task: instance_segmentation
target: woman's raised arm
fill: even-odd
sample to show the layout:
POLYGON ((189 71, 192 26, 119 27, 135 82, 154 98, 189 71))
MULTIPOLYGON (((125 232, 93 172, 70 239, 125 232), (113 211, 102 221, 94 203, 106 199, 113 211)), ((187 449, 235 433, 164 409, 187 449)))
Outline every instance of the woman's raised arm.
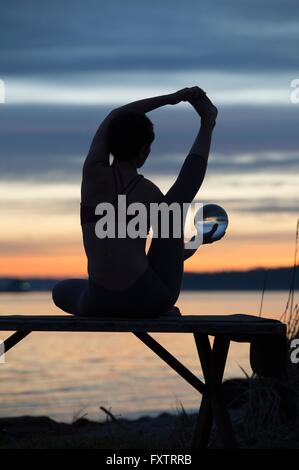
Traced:
POLYGON ((218 112, 216 108, 206 95, 204 91, 195 86, 194 95, 189 101, 191 105, 195 108, 200 117, 201 123, 200 128, 193 144, 183 164, 179 174, 175 182, 165 196, 165 201, 169 203, 173 202, 186 203, 190 203, 195 197, 203 182, 206 172, 212 136, 212 132, 215 125, 218 112))
POLYGON ((179 103, 182 101, 187 101, 191 98, 192 94, 192 88, 185 88, 176 92, 169 94, 152 97, 144 99, 129 103, 116 109, 119 110, 133 110, 141 113, 145 113, 149 112, 166 105, 174 105, 179 103))
POLYGON ((210 148, 211 142, 212 132, 215 126, 218 110, 207 96, 204 91, 198 88, 197 96, 189 100, 190 103, 194 108, 200 117, 201 119, 201 123, 199 131, 193 144, 190 150, 189 154, 196 154, 205 159, 206 160, 208 159, 210 148))
POLYGON ((108 165, 109 163, 108 132, 110 121, 119 111, 128 110, 136 111, 144 114, 160 107, 167 105, 174 105, 179 103, 182 101, 188 101, 193 96, 193 92, 195 87, 190 88, 185 88, 173 93, 144 99, 129 103, 123 106, 116 108, 110 112, 102 122, 97 131, 94 137, 84 164, 84 170, 91 168, 92 170, 93 164, 100 163, 108 165))

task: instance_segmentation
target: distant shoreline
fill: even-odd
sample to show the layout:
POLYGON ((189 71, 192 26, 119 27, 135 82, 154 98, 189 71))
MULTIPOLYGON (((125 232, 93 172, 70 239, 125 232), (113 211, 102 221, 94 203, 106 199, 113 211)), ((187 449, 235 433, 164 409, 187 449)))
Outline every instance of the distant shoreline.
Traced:
MULTIPOLYGON (((293 268, 279 268, 267 269, 262 268, 253 270, 243 271, 199 272, 186 272, 183 279, 182 288, 183 291, 214 291, 218 290, 229 291, 253 291, 266 289, 275 291, 288 290, 291 284, 293 268)), ((34 278, 0 277, 0 292, 34 292, 51 291, 54 285, 62 279, 60 278, 34 278)), ((295 282, 295 289, 298 288, 298 278, 295 282)))

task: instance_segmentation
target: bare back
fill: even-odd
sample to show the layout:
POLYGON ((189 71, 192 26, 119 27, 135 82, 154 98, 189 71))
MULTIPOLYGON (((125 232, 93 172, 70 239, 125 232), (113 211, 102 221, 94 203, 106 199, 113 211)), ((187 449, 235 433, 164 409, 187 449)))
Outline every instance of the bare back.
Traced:
MULTIPOLYGON (((148 264, 146 253, 146 238, 98 238, 95 232, 95 223, 82 223, 83 242, 88 261, 88 273, 91 280, 105 288, 112 290, 124 290, 132 286, 137 279, 146 271, 148 264)), ((106 164, 100 163, 90 168, 84 167, 81 190, 81 204, 95 208, 100 202, 108 202, 112 203, 120 192, 122 188, 116 186, 113 167, 106 164)), ((150 202, 158 202, 162 200, 163 195, 157 186, 147 179, 141 178, 127 197, 127 204, 138 202, 143 204, 148 210, 150 202)), ((117 169, 125 187, 137 176, 137 170, 133 167, 127 165, 118 164, 117 169)))

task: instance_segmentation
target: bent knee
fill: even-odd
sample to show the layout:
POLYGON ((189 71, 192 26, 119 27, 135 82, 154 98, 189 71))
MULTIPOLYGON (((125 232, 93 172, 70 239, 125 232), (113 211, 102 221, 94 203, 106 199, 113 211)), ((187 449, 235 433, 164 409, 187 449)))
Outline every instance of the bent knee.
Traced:
POLYGON ((86 288, 88 284, 87 280, 81 279, 67 279, 58 283, 53 287, 52 292, 52 298, 55 305, 64 311, 71 314, 76 314, 78 310, 79 301, 86 288))
POLYGON ((63 287, 64 287, 63 285, 65 281, 62 281, 56 284, 55 284, 52 290, 52 299, 55 305, 59 307, 60 307, 62 298, 62 293, 64 289, 63 287))
POLYGON ((77 280, 70 279, 66 279, 55 284, 52 290, 52 298, 55 304, 59 307, 61 307, 68 298, 69 294, 76 292, 77 283, 76 282, 77 280))

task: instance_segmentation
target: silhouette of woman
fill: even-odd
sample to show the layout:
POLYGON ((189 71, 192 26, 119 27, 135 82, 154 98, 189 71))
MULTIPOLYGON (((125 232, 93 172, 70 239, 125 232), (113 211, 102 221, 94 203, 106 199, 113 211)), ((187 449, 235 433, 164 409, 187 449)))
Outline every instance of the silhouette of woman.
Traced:
MULTIPOLYGON (((146 237, 133 238, 120 236, 101 238, 97 236, 95 228, 101 216, 95 214, 95 208, 101 202, 109 202, 114 205, 118 195, 122 194, 126 195, 128 203, 141 202, 148 210, 151 203, 191 203, 202 184, 206 171, 213 129, 216 122, 217 110, 204 91, 197 86, 189 88, 185 88, 174 93, 132 102, 114 110, 103 120, 94 137, 88 154, 84 164, 81 191, 81 221, 84 246, 88 261, 88 280, 80 279, 69 279, 55 285, 52 293, 55 304, 68 313, 85 316, 101 316, 154 317, 165 313, 175 304, 180 292, 184 261, 196 251, 184 249, 183 223, 179 237, 170 235, 166 239, 158 234, 152 238, 150 249, 146 255, 146 237), (138 170, 148 158, 155 135, 153 125, 145 113, 166 105, 174 105, 183 101, 189 102, 197 112, 201 120, 199 131, 174 184, 164 196, 155 184, 138 174, 138 170), (109 158, 111 153, 114 158, 111 165, 109 158)), ((214 230, 204 238, 203 243, 211 243, 214 230)), ((151 228, 147 220, 147 229, 151 228)))

